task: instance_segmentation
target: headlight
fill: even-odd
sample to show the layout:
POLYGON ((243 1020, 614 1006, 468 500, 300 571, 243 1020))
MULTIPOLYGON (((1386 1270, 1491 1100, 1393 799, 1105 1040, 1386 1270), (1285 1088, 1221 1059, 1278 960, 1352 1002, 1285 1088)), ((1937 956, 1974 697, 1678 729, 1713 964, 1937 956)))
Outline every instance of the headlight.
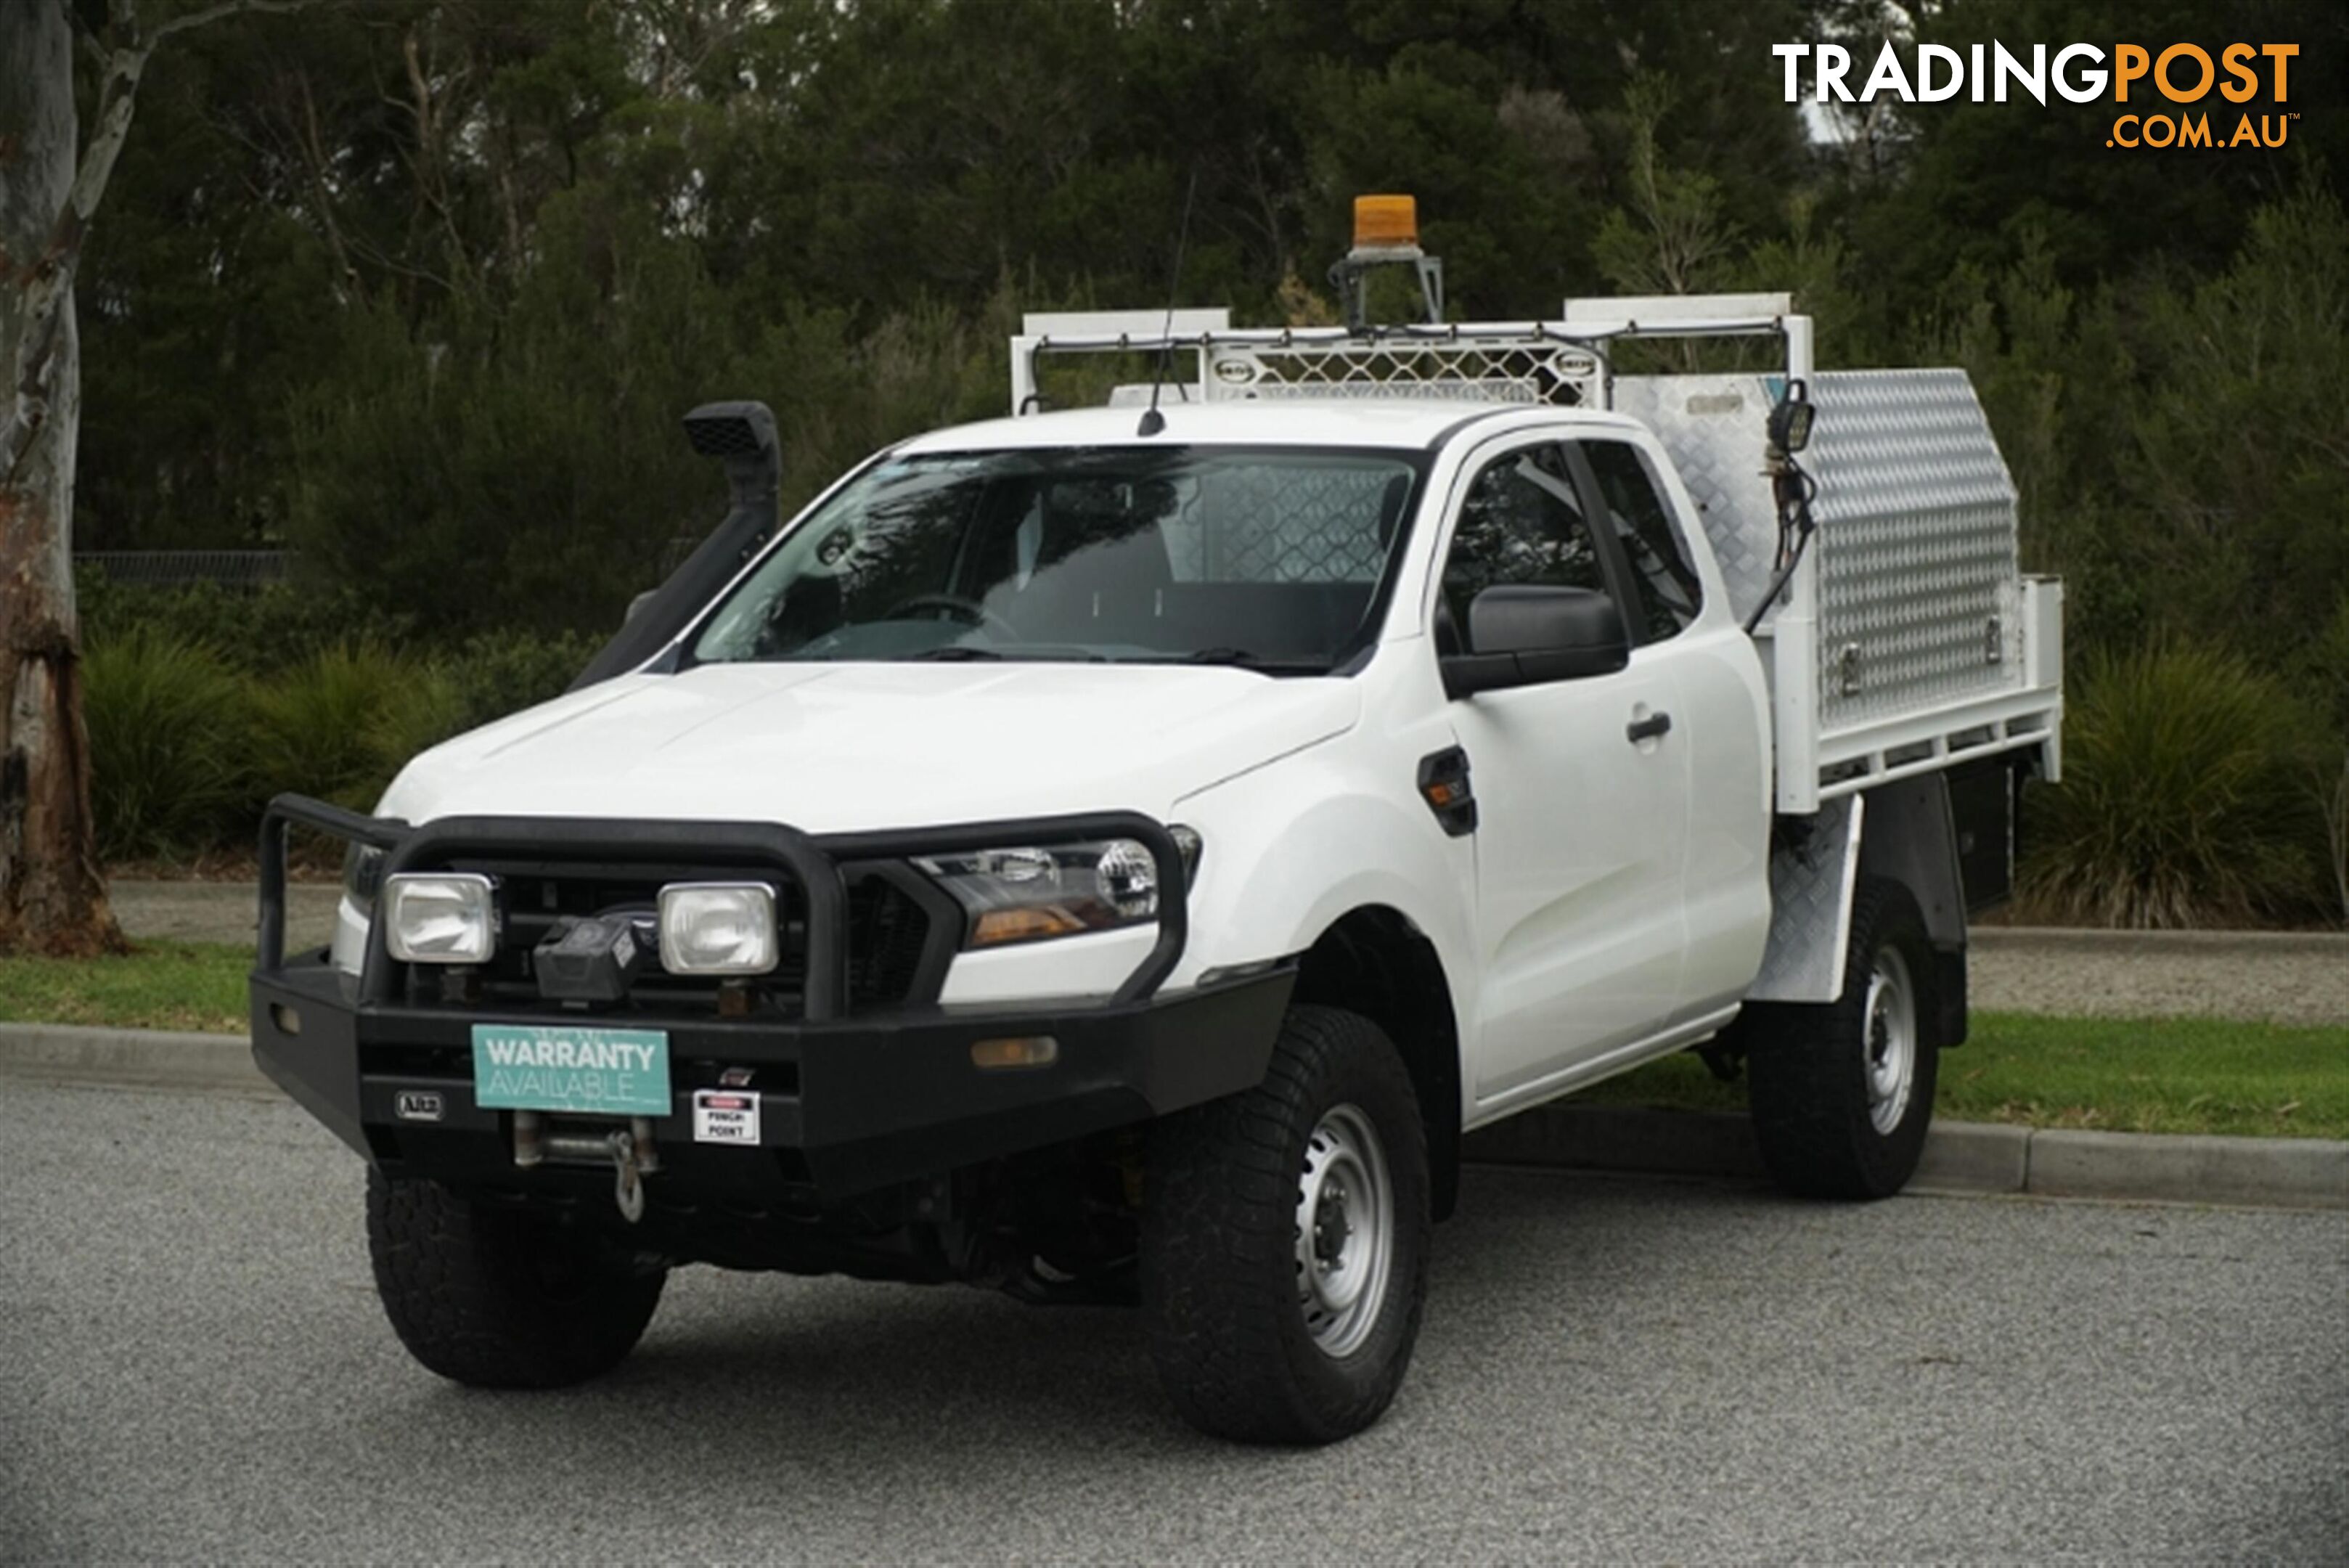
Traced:
POLYGON ((383 892, 387 948, 391 957, 403 961, 452 964, 476 964, 487 961, 495 947, 495 914, 492 881, 486 876, 471 873, 397 874, 385 881, 383 892))
POLYGON ((663 888, 659 899, 659 945, 663 967, 673 974, 749 975, 767 973, 777 968, 779 950, 773 889, 766 884, 673 884, 663 888))
MULTIPOLYGON (((1116 928, 1155 919, 1159 907, 1159 877, 1154 857, 1146 845, 1131 838, 1040 846, 1021 846, 919 858, 914 862, 962 904, 969 917, 966 947, 979 948, 1116 928)), ((1198 835, 1186 826, 1171 828, 1188 871, 1196 866, 1201 846, 1198 835)))

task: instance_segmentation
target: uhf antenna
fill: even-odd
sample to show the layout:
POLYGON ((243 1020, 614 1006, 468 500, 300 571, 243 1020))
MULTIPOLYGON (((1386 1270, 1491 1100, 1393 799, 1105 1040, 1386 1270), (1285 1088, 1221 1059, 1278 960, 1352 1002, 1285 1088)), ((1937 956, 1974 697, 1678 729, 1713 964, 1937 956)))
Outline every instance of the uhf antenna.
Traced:
POLYGON ((1159 366, 1154 380, 1150 403, 1138 425, 1137 436, 1147 437, 1162 432, 1166 423, 1157 406, 1173 353, 1171 339, 1172 325, 1179 296, 1181 270, 1187 244, 1188 225, 1197 182, 1195 166, 1191 173, 1180 223, 1164 323, 1162 328, 1162 347, 1159 366))

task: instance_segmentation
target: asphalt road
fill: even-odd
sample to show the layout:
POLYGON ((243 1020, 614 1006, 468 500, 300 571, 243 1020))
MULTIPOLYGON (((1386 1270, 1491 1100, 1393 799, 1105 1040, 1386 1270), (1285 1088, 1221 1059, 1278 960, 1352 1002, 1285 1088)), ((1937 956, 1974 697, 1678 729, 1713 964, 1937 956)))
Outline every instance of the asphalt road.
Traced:
POLYGON ((1489 1170, 1471 1173, 1463 1217, 1440 1231, 1429 1323, 1404 1396, 1371 1434, 1321 1452, 1246 1451, 1199 1439, 1176 1423, 1154 1387, 1131 1314, 1033 1310, 978 1293, 684 1272, 636 1358, 601 1385, 556 1396, 480 1396, 440 1383, 405 1360, 374 1303, 360 1231, 360 1167, 290 1106, 257 1098, 0 1085, 0 1559, 54 1560, 1146 1559, 1716 1561, 1899 1559, 2339 1562, 2349 1556, 2349 1216, 1909 1198, 1863 1209, 1803 1206, 1747 1190, 1489 1170))

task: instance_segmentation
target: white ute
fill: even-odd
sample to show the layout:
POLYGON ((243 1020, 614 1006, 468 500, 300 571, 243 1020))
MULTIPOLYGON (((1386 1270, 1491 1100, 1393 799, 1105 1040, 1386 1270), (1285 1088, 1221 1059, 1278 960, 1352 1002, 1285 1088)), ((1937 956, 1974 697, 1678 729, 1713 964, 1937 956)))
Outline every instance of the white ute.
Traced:
POLYGON ((1403 1377, 1420 1321, 1433 1222, 1452 1209, 1462 1133, 1682 1049, 1745 1075, 1768 1168, 1794 1191, 1853 1199, 1897 1192, 1917 1166, 1942 1051, 1964 1039, 1966 913, 2005 894, 2022 774, 2059 767, 2061 584, 2018 571, 2014 490, 1968 380, 1958 369, 1815 371, 1809 324, 1783 295, 1571 301, 1547 323, 1362 326, 1360 277, 1371 264, 1410 262, 1437 316, 1441 272, 1403 238, 1350 257, 1348 328, 1234 330, 1220 310, 1031 317, 1012 348, 1013 416, 920 436, 879 454, 779 526, 772 419, 756 403, 698 410, 688 431, 733 477, 735 511, 567 695, 418 756, 368 818, 288 796, 271 807, 253 1024, 262 1065, 370 1162, 369 1241, 390 1321, 426 1366, 477 1386, 550 1386, 595 1375, 629 1352, 677 1262, 994 1284, 1035 1300, 1138 1300, 1167 1395, 1200 1428, 1245 1439, 1327 1442, 1375 1421, 1403 1377), (349 838, 351 882, 331 950, 283 952, 283 846, 289 823, 349 838), (1699 344, 1763 369, 1651 373, 1699 344), (1111 406, 1041 412, 1055 376, 1111 406))

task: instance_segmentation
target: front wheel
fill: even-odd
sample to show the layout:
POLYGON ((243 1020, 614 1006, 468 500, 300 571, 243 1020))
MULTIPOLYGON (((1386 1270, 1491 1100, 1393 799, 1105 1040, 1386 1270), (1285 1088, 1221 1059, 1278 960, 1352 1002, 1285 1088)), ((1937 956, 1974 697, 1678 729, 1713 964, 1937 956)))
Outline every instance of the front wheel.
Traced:
POLYGON ((392 1179, 369 1168, 367 1207, 371 1259, 380 1300, 398 1338, 419 1364, 457 1383, 483 1387, 548 1388, 575 1384, 608 1370, 632 1351, 658 1305, 667 1269, 645 1265, 593 1237, 513 1207, 460 1194, 429 1180, 392 1179))
POLYGON ((1938 1043, 1931 1033, 1938 1012, 1931 988, 1935 960, 1914 898, 1896 880, 1869 877, 1856 888, 1843 992, 1835 1002, 1822 1004, 1754 1004, 1740 1023, 1746 1038, 1752 1120, 1765 1165, 1781 1187, 1805 1196, 1868 1199, 1889 1196, 1903 1188, 1918 1166, 1930 1123, 1938 1075, 1938 1043))
POLYGON ((1164 1120, 1152 1129, 1142 1231, 1141 1282, 1154 1360, 1169 1397, 1189 1422, 1213 1435, 1260 1442, 1328 1443, 1368 1428, 1391 1403, 1407 1368, 1420 1324, 1431 1231, 1428 1164, 1419 1107, 1400 1054, 1378 1026, 1351 1012, 1300 1005, 1288 1013, 1264 1082, 1253 1089, 1164 1120))

